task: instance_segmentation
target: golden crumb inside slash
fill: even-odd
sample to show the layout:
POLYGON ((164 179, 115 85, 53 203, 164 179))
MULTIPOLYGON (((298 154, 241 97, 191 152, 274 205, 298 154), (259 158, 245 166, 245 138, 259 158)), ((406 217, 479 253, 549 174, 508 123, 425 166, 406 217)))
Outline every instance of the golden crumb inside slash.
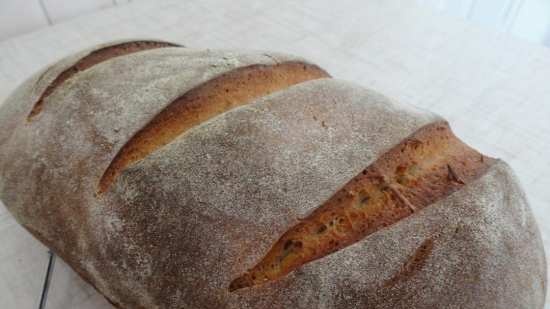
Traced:
POLYGON ((320 258, 354 243, 381 229, 389 226, 459 189, 484 174, 494 160, 484 156, 468 146, 455 137, 446 122, 427 125, 385 153, 308 216, 286 231, 259 262, 244 274, 232 281, 228 287, 231 291, 260 284, 281 278, 306 263, 320 258))
POLYGON ((138 132, 123 146, 105 171, 99 183, 99 193, 105 192, 118 176, 127 166, 144 158, 154 151, 167 144, 191 128, 232 109, 249 103, 255 99, 302 82, 330 76, 318 66, 295 61, 290 61, 271 65, 253 65, 232 70, 192 89, 174 101, 138 132))

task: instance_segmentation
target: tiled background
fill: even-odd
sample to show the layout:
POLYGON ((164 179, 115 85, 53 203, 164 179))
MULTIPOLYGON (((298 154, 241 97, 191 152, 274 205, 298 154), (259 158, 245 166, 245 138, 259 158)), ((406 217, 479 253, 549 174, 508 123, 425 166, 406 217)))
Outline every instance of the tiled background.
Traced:
MULTIPOLYGON (((299 54, 321 65, 336 77, 354 81, 402 101, 435 111, 449 120, 455 131, 463 140, 487 154, 505 159, 515 169, 526 191, 541 229, 546 248, 550 248, 550 159, 550 87, 550 50, 534 43, 527 43, 509 36, 506 32, 493 32, 451 17, 447 11, 437 12, 409 1, 387 0, 352 1, 310 0, 245 1, 241 0, 163 0, 159 1, 136 1, 122 6, 112 7, 37 31, 0 42, 0 102, 24 79, 43 66, 70 53, 100 42, 127 37, 153 37, 180 42, 188 46, 200 48, 239 48, 271 50, 299 54)), ((0 207, 0 308, 36 308, 46 262, 46 250, 17 224, 2 205, 0 207)), ((64 309, 75 308, 111 308, 95 291, 82 281, 64 264, 59 262, 55 274, 48 308, 64 309)))
POLYGON ((0 40, 29 32, 50 25, 56 24, 65 20, 106 8, 119 5, 124 5, 132 0, 0 0, 0 40))

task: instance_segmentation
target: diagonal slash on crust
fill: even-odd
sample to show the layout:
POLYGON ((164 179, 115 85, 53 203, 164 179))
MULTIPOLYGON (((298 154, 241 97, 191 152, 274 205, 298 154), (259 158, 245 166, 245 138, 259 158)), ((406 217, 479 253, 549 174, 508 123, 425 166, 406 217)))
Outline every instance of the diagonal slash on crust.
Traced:
MULTIPOLYGON (((325 256, 359 241, 372 234, 404 219, 454 192, 483 175, 493 163, 494 159, 484 156, 462 142, 454 135, 446 122, 436 122, 423 127, 382 155, 373 163, 358 175, 352 179, 323 204, 286 231, 257 264, 230 283, 229 290, 233 291, 279 279, 307 263, 325 256)), ((406 267, 404 274, 414 271, 433 248, 433 240, 427 240, 420 248, 416 257, 418 261, 406 267)))
MULTIPOLYGON (((76 74, 90 68, 95 65, 108 60, 112 58, 155 48, 170 47, 178 47, 180 46, 172 43, 155 41, 131 41, 109 46, 93 51, 81 59, 73 65, 62 72, 47 86, 33 106, 33 107, 26 119, 30 121, 41 112, 44 106, 44 100, 49 96, 62 84, 76 74)), ((39 80, 43 78, 50 68, 49 68, 40 76, 39 80)))
POLYGON ((118 152, 105 171, 99 183, 98 193, 104 193, 126 167, 144 158, 156 150, 166 145, 188 130, 214 117, 224 113, 232 109, 249 103, 255 99, 302 82, 315 79, 330 77, 330 75, 317 66, 298 61, 290 61, 269 65, 262 65, 258 64, 239 68, 230 71, 208 81, 194 88, 172 102, 129 140, 118 152))

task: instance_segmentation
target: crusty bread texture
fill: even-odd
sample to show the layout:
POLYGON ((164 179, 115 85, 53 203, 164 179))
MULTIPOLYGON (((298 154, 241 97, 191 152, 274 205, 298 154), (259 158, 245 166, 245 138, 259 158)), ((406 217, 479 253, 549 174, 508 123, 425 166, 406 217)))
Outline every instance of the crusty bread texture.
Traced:
POLYGON ((318 66, 295 56, 262 52, 198 50, 153 40, 108 43, 68 57, 25 81, 0 108, 0 198, 17 220, 118 308, 131 309, 229 308, 240 309, 281 308, 543 308, 546 291, 546 264, 541 238, 523 192, 507 163, 484 155, 459 141, 443 118, 409 105, 396 102, 372 90, 332 77, 318 66))
POLYGON ((485 156, 470 148, 455 137, 446 123, 434 123, 423 127, 391 149, 350 181, 326 202, 289 230, 281 237, 261 262, 250 271, 231 282, 230 291, 259 284, 277 279, 307 262, 323 257, 337 250, 350 245, 381 229, 397 222, 457 190, 486 172, 494 160, 485 156))

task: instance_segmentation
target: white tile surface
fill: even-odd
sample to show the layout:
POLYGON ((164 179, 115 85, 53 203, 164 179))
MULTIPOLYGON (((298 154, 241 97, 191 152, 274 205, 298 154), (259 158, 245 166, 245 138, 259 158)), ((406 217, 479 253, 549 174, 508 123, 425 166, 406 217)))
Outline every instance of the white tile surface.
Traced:
POLYGON ((69 1, 65 0, 42 0, 47 8, 49 15, 53 23, 57 23, 63 20, 75 17, 86 13, 90 13, 95 11, 113 6, 115 3, 111 0, 73 0, 69 1))
POLYGON ((127 4, 131 0, 73 0, 69 1, 65 0, 0 0, 0 41, 14 36, 23 34, 54 24, 89 13, 114 6, 127 4))
MULTIPOLYGON (((0 42, 0 101, 25 78, 52 61, 88 46, 108 40, 131 37, 154 37, 181 42, 188 46, 203 48, 233 48, 266 49, 299 54, 316 62, 327 69, 336 77, 350 80, 378 90, 394 98, 433 110, 449 119, 457 134, 471 145, 492 156, 503 158, 513 166, 523 184, 540 225, 546 247, 550 249, 550 159, 550 87, 550 53, 548 49, 511 38, 502 33, 485 32, 472 25, 396 0, 350 1, 310 0, 302 1, 282 0, 274 1, 170 0, 166 1, 133 1, 128 5, 107 10, 27 35, 0 42)), ((4 208, 0 207, 0 308, 32 308, 37 301, 46 260, 46 250, 17 225, 4 208)), ((108 304, 60 262, 55 274, 49 308, 111 308, 108 304)))
POLYGON ((21 33, 47 26, 48 25, 48 21, 42 10, 38 1, 34 0, 13 0, 8 1, 0 1, 0 40, 21 33))

